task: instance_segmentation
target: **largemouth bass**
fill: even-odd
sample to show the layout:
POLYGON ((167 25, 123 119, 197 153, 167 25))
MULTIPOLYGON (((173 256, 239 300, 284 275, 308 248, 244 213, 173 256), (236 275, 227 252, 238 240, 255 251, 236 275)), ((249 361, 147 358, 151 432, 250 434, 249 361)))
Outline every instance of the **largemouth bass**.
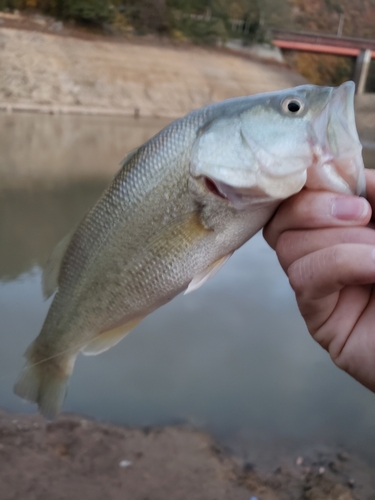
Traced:
POLYGON ((269 221, 281 201, 300 191, 304 187, 358 195, 364 192, 365 186, 361 147, 356 130, 353 105, 354 83, 348 82, 337 88, 306 85, 278 92, 227 100, 195 111, 172 123, 150 140, 127 156, 110 186, 72 234, 58 245, 47 264, 43 278, 44 293, 47 297, 56 292, 40 334, 26 352, 27 363, 15 387, 16 394, 39 405, 40 412, 48 418, 56 416, 62 407, 68 380, 79 352, 90 355, 98 354, 117 344, 144 317, 182 292, 194 291, 215 274, 231 255, 269 221))

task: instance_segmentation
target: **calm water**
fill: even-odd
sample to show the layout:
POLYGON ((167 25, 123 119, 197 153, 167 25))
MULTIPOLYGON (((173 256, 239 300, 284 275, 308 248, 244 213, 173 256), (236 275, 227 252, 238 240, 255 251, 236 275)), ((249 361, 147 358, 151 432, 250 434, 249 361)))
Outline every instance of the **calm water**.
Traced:
MULTIPOLYGON (((375 460, 375 396, 333 366, 328 356, 309 336, 298 312, 292 292, 273 252, 259 234, 234 255, 217 276, 199 290, 185 297, 181 296, 148 317, 117 347, 97 357, 78 357, 64 409, 123 424, 148 425, 189 421, 205 427, 223 437, 247 428, 272 440, 289 439, 332 440, 375 460)), ((12 394, 12 386, 23 364, 22 354, 39 331, 50 304, 42 299, 40 280, 42 266, 54 246, 82 216, 104 188, 126 153, 155 133, 167 122, 85 117, 21 115, 0 115, 1 140, 0 179, 0 317, 1 340, 0 365, 0 406, 12 411, 31 412, 34 408, 22 402, 12 394)))

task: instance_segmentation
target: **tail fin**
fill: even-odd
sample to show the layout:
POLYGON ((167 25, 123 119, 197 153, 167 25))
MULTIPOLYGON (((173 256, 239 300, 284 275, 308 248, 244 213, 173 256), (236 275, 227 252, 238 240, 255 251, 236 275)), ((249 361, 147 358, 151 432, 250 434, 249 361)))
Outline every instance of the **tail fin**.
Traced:
POLYGON ((24 399, 37 404, 40 412, 45 418, 50 420, 56 418, 60 412, 67 392, 67 384, 75 363, 76 354, 68 358, 62 356, 44 361, 35 361, 36 357, 31 355, 32 349, 31 345, 25 354, 27 359, 27 363, 14 387, 15 394, 24 399))

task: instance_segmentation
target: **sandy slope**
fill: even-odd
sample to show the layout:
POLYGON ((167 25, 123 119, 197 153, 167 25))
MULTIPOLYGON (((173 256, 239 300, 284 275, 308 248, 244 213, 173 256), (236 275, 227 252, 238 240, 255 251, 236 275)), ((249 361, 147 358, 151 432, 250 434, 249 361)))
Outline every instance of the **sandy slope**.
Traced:
POLYGON ((0 31, 0 102, 12 102, 121 108, 132 114, 135 107, 140 109, 141 115, 180 116, 193 109, 221 99, 289 87, 303 83, 302 77, 282 66, 253 61, 240 56, 203 48, 142 45, 127 42, 116 43, 99 38, 95 41, 2 27, 0 31))

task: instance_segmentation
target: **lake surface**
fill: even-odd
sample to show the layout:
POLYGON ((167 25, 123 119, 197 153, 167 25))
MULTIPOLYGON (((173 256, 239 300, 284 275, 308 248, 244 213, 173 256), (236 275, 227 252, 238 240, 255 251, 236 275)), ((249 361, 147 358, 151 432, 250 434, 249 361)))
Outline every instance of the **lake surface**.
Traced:
MULTIPOLYGON (((200 289, 187 296, 180 296, 148 317, 115 348, 97 357, 78 357, 64 409, 117 423, 136 425, 154 425, 189 421, 225 438, 246 429, 271 441, 280 439, 320 441, 329 440, 357 452, 375 463, 375 396, 334 366, 326 353, 310 337, 298 312, 294 296, 273 252, 259 234, 235 254, 218 274, 200 289)), ((108 183, 125 154, 164 126, 166 121, 74 116, 4 115, 0 116, 1 139, 0 178, 0 406, 10 411, 29 412, 36 410, 13 395, 12 386, 23 365, 22 353, 39 332, 50 303, 43 301, 41 290, 42 267, 54 246, 83 215, 108 183)), ((371 160, 371 147, 366 154, 367 161, 371 160)))

